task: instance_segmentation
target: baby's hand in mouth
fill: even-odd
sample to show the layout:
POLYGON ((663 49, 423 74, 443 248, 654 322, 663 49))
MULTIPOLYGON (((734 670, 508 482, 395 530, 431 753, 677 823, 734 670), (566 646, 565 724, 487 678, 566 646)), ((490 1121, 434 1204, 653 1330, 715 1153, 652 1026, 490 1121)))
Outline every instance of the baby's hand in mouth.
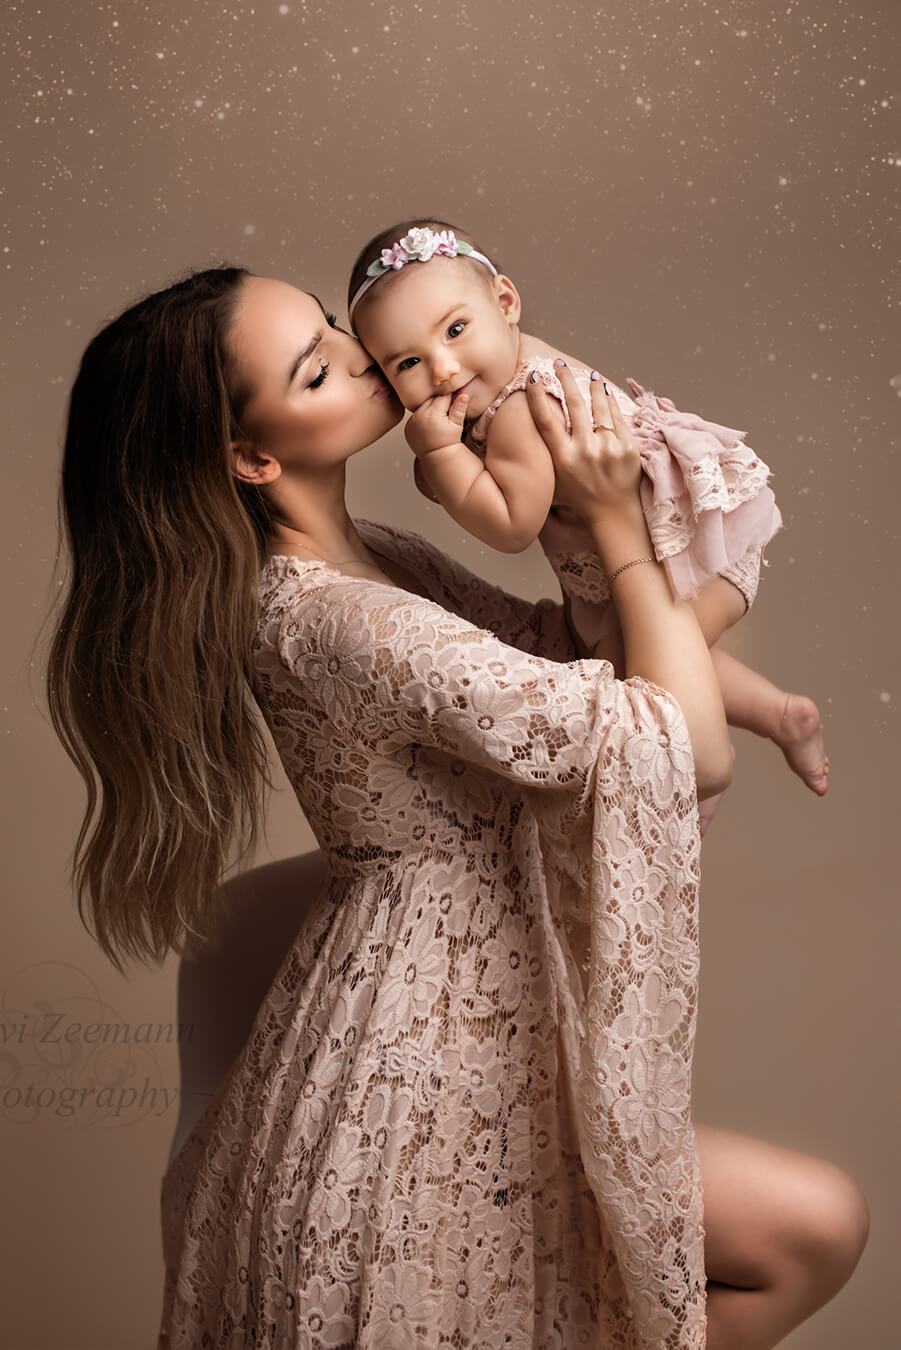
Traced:
POLYGON ((419 405, 405 424, 404 431, 409 445, 417 456, 423 456, 452 445, 459 444, 461 440, 469 394, 463 391, 453 396, 449 394, 432 396, 419 405))

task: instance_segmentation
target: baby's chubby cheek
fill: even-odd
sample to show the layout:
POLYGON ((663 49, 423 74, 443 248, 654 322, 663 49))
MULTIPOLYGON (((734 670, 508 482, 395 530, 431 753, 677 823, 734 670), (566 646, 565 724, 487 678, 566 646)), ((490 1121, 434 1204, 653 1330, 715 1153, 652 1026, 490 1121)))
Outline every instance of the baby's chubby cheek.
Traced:
POLYGON ((393 381, 385 374, 386 379, 407 411, 414 412, 431 396, 432 391, 413 387, 417 383, 408 379, 393 381))
POLYGON ((412 397, 410 389, 388 380, 406 410, 414 413, 424 400, 424 398, 412 397))

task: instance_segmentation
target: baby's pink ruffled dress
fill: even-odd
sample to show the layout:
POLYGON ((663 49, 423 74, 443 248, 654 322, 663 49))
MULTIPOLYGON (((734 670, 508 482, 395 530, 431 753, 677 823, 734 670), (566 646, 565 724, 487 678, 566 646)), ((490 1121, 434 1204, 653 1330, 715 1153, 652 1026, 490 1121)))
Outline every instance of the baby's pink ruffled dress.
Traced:
MULTIPOLYGON (((628 381, 635 399, 607 380, 620 408, 639 440, 642 466, 641 499, 657 558, 663 563, 676 599, 691 598, 716 574, 737 585, 749 609, 756 595, 764 547, 783 524, 769 481, 770 469, 743 440, 745 433, 678 409, 670 398, 660 398, 633 380, 628 381)), ((590 534, 580 522, 553 507, 537 538, 571 603, 572 620, 581 639, 590 647, 615 624, 609 585, 590 534)), ((466 428, 465 443, 484 458, 490 422, 510 394, 524 389, 534 369, 547 390, 561 402, 568 429, 570 420, 562 387, 550 357, 527 359, 482 415, 466 428)), ((586 404, 590 408, 590 367, 569 366, 586 404)))

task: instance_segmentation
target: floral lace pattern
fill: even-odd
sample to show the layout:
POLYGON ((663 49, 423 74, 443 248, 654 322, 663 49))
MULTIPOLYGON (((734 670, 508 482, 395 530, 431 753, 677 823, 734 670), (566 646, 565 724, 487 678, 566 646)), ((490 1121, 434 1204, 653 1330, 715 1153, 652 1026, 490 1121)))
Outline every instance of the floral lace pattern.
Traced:
POLYGON ((609 1350, 702 1350, 706 1324, 701 1181, 690 1114, 691 1067, 697 1013, 699 836, 692 754, 684 718, 672 695, 640 677, 617 682, 606 661, 578 660, 560 603, 522 600, 488 584, 411 532, 359 521, 369 547, 415 571, 433 599, 341 573, 327 564, 274 555, 262 568, 255 658, 265 697, 264 711, 286 771, 331 869, 224 1083, 165 1172, 161 1192, 166 1277, 159 1349, 398 1350, 604 1347, 609 1350))

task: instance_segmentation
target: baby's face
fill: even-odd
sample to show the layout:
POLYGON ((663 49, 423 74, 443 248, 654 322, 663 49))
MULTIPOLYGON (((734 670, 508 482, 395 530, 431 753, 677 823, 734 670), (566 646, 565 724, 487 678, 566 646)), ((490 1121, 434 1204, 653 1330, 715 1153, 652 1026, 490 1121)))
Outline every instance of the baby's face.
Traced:
POLYGON ((455 393, 465 386, 470 396, 466 417, 473 420, 484 411, 515 372, 517 363, 519 296, 507 278, 486 273, 485 281, 473 271, 477 263, 467 264, 458 258, 438 258, 422 263, 410 263, 397 278, 385 278, 376 283, 371 299, 361 305, 356 322, 358 335, 407 409, 414 410, 434 394, 455 393))

